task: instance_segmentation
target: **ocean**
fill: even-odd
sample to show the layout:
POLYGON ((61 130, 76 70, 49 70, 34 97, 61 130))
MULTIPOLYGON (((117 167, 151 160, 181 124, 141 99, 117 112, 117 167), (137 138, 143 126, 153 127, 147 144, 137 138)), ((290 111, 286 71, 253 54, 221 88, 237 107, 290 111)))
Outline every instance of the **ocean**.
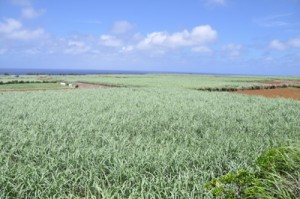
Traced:
MULTIPOLYGON (((141 71, 119 70, 103 70, 89 69, 85 70, 75 69, 48 69, 26 68, 0 68, 0 75, 5 75, 3 74, 12 75, 65 75, 77 75, 98 74, 184 74, 205 75, 211 75, 222 76, 226 75, 233 76, 266 76, 262 74, 239 74, 225 73, 193 72, 185 72, 163 71, 141 71)), ((267 76, 284 76, 282 75, 272 75, 268 74, 267 76)))
POLYGON ((116 70, 85 70, 65 69, 40 69, 20 68, 0 68, 0 74, 19 75, 31 75, 38 74, 43 75, 41 74, 61 75, 68 75, 66 74, 72 75, 70 74, 75 75, 94 74, 152 74, 152 73, 156 74, 161 73, 165 74, 168 73, 172 73, 177 74, 173 72, 165 72, 145 71, 136 71, 116 70))

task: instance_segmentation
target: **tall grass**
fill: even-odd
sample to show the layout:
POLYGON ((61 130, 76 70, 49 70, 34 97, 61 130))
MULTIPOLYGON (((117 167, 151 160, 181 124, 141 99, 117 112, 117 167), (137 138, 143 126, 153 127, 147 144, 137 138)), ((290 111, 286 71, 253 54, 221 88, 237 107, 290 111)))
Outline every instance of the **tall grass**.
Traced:
POLYGON ((295 199, 300 197, 300 148, 298 144, 293 146, 288 146, 272 148, 269 149, 260 156, 259 156, 254 165, 254 171, 241 170, 236 173, 230 173, 220 177, 221 178, 215 178, 210 182, 208 183, 206 187, 211 190, 214 196, 221 198, 229 198, 233 199, 246 198, 287 198, 295 199))
POLYGON ((32 93, 0 93, 0 198, 65 198, 69 197, 104 198, 212 198, 211 193, 205 189, 205 183, 215 177, 242 169, 250 169, 255 159, 268 148, 290 143, 300 138, 300 102, 291 100, 233 95, 226 93, 213 93, 181 89, 145 88, 111 88, 105 89, 36 92, 32 93))

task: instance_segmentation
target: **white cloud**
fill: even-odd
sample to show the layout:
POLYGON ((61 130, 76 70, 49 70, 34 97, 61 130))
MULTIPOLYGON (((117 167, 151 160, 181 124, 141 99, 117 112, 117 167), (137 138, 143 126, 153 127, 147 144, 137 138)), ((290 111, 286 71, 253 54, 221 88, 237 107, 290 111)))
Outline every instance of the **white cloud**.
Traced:
POLYGON ((109 35, 101 35, 100 38, 100 44, 108 47, 118 47, 122 45, 122 41, 113 36, 109 35))
POLYGON ((285 50, 291 48, 299 48, 300 46, 300 37, 296 37, 298 38, 293 38, 285 42, 277 40, 276 39, 271 41, 269 45, 270 48, 277 50, 285 50))
POLYGON ((291 39, 287 42, 288 46, 293 47, 300 47, 300 37, 296 38, 291 39))
POLYGON ((206 44, 213 43, 217 38, 217 32, 214 30, 208 25, 204 25, 202 26, 198 26, 194 28, 193 29, 193 30, 189 32, 190 31, 185 30, 181 32, 177 32, 170 34, 166 32, 154 32, 149 34, 141 41, 137 44, 137 48, 140 49, 147 49, 155 47, 174 48, 188 46, 202 46, 206 44))
POLYGON ((278 50, 285 50, 287 47, 284 43, 279 41, 280 40, 273 40, 270 42, 270 46, 269 44, 270 48, 272 48, 278 50))
POLYGON ((26 7, 28 8, 23 8, 21 13, 22 17, 26 19, 30 19, 35 18, 44 14, 45 12, 46 11, 42 9, 40 10, 36 10, 30 7, 26 7))
POLYGON ((45 35, 45 31, 41 28, 38 28, 34 30, 29 30, 23 29, 16 31, 12 32, 11 35, 8 36, 9 38, 19 40, 31 40, 43 37, 45 35))
POLYGON ((128 46, 126 46, 122 47, 121 51, 119 52, 127 53, 128 52, 132 52, 134 50, 134 46, 130 45, 128 46))
MULTIPOLYGON (((217 32, 208 25, 199 26, 195 27, 190 30, 184 30, 176 32, 153 32, 146 35, 137 34, 123 35, 104 34, 100 35, 74 35, 71 37, 60 38, 49 35, 41 28, 29 29, 21 21, 12 18, 8 19, 0 20, 0 40, 9 41, 0 47, 7 49, 11 52, 29 55, 41 53, 56 55, 54 54, 61 55, 66 54, 74 56, 79 55, 77 56, 119 55, 124 55, 128 52, 132 56, 136 55, 157 56, 162 56, 171 50, 180 48, 183 50, 188 50, 199 53, 208 54, 213 52, 209 45, 217 40, 217 32), (20 43, 20 40, 26 41, 30 39, 30 42, 20 43), (43 40, 33 40, 41 38, 43 40)), ((4 49, 2 53, 6 53, 4 49)))
POLYGON ((241 54, 241 52, 243 48, 243 46, 238 44, 226 44, 228 45, 224 45, 223 48, 224 51, 230 55, 228 56, 235 57, 239 57, 241 54))
POLYGON ((144 49, 149 48, 155 45, 162 45, 167 42, 166 41, 168 37, 168 35, 166 33, 162 32, 155 32, 148 34, 146 38, 138 44, 138 48, 144 49))
POLYGON ((293 16, 293 13, 282 13, 284 14, 279 14, 265 17, 263 18, 253 20, 255 21, 253 22, 262 27, 268 28, 279 27, 277 28, 288 27, 295 26, 300 24, 300 23, 292 22, 288 19, 292 16, 293 16))
POLYGON ((14 19, 10 18, 6 19, 5 18, 5 22, 0 22, 0 33, 10 33, 14 31, 22 28, 22 26, 21 22, 18 21, 14 19))
POLYGON ((204 1, 206 5, 211 6, 222 6, 226 5, 226 0, 201 0, 204 1))
POLYGON ((23 27, 22 23, 20 21, 10 18, 6 19, 5 18, 4 22, 0 22, 0 35, 5 38, 19 40, 30 40, 40 38, 46 35, 45 31, 41 28, 38 28, 34 30, 29 30, 23 27))
POLYGON ((82 54, 88 52, 91 48, 88 46, 82 41, 72 41, 72 40, 68 42, 67 47, 64 52, 68 54, 74 54, 74 55, 78 54, 82 54))
POLYGON ((134 28, 134 25, 130 23, 127 21, 118 21, 114 23, 112 28, 111 31, 112 33, 116 34, 120 34, 125 33, 134 28))
POLYGON ((214 30, 208 25, 203 25, 205 26, 198 26, 193 29, 191 33, 191 39, 198 44, 202 44, 214 42, 217 38, 217 32, 214 30))
POLYGON ((226 2, 226 0, 208 0, 209 2, 213 4, 224 5, 226 2))
POLYGON ((18 6, 22 8, 21 11, 21 17, 24 19, 32 19, 42 15, 46 12, 44 11, 46 10, 42 9, 37 10, 32 7, 32 0, 10 0, 8 1, 14 5, 18 6))
POLYGON ((268 62, 273 62, 274 60, 274 58, 270 56, 264 56, 266 57, 262 57, 263 61, 268 62))
POLYGON ((199 46, 192 48, 193 53, 194 52, 207 54, 211 54, 213 52, 212 49, 209 48, 205 46, 199 46))
POLYGON ((28 48, 30 49, 25 49, 23 52, 23 53, 31 55, 36 55, 41 53, 41 50, 37 48, 28 48))

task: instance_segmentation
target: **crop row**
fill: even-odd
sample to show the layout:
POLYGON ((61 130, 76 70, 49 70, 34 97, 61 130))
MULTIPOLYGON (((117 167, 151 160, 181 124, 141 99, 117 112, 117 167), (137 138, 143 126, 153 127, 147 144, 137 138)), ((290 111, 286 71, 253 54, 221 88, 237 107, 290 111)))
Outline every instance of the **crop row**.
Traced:
POLYGON ((278 84, 274 85, 255 85, 251 86, 233 87, 223 87, 215 88, 211 87, 199 88, 195 90, 204 91, 226 91, 226 92, 230 91, 234 91, 251 90, 259 90, 268 89, 285 88, 291 87, 296 88, 300 88, 300 85, 298 84, 278 84))
POLYGON ((54 80, 50 81, 46 80, 40 81, 31 81, 27 80, 29 81, 23 80, 11 80, 13 81, 8 81, 6 82, 0 81, 0 85, 9 84, 19 84, 34 83, 57 83, 57 81, 52 81, 54 80))

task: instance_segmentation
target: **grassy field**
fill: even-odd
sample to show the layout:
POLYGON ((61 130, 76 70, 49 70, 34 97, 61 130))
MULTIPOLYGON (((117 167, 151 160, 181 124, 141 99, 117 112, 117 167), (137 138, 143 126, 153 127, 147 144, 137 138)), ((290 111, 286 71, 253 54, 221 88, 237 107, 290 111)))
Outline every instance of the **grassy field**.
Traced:
POLYGON ((16 80, 21 81, 41 81, 40 78, 40 77, 44 77, 43 76, 31 75, 0 75, 0 82, 7 82, 16 80))
POLYGON ((211 87, 238 86, 257 85, 261 83, 254 81, 260 81, 278 79, 285 79, 288 77, 261 77, 239 76, 224 76, 202 75, 180 75, 176 74, 172 75, 170 74, 166 75, 148 74, 146 75, 88 75, 82 76, 78 75, 72 76, 54 76, 55 80, 63 79, 71 82, 78 81, 113 85, 135 87, 175 88, 196 88, 211 87))
POLYGON ((51 89, 64 88, 68 88, 68 87, 60 85, 59 83, 21 83, 23 84, 17 83, 19 84, 6 84, 0 85, 0 90, 17 90, 40 89, 51 89))
POLYGON ((2 114, 0 120, 0 198, 129 198, 212 198, 211 193, 203 186, 211 179, 239 169, 250 169, 255 159, 269 147, 290 144, 300 139, 300 102, 292 100, 267 98, 234 94, 198 91, 182 88, 226 84, 245 84, 239 80, 254 80, 248 77, 231 78, 227 77, 187 76, 173 75, 169 76, 141 75, 127 78, 82 76, 64 76, 69 81, 84 81, 132 85, 137 87, 63 91, 0 93, 0 109, 2 114))
POLYGON ((77 81, 94 83, 112 85, 131 87, 144 87, 167 88, 190 88, 194 89, 208 87, 214 88, 217 87, 234 87, 241 86, 260 85, 262 81, 274 80, 278 79, 283 80, 300 80, 300 77, 280 77, 272 76, 268 77, 264 76, 229 76, 209 75, 167 74, 156 74, 134 75, 115 75, 117 74, 109 75, 104 74, 102 75, 55 75, 51 76, 47 75, 26 75, 17 77, 13 76, 6 76, 0 75, 0 81, 24 80, 25 81, 31 80, 32 81, 40 81, 44 80, 55 81, 62 81, 77 82, 77 81))

